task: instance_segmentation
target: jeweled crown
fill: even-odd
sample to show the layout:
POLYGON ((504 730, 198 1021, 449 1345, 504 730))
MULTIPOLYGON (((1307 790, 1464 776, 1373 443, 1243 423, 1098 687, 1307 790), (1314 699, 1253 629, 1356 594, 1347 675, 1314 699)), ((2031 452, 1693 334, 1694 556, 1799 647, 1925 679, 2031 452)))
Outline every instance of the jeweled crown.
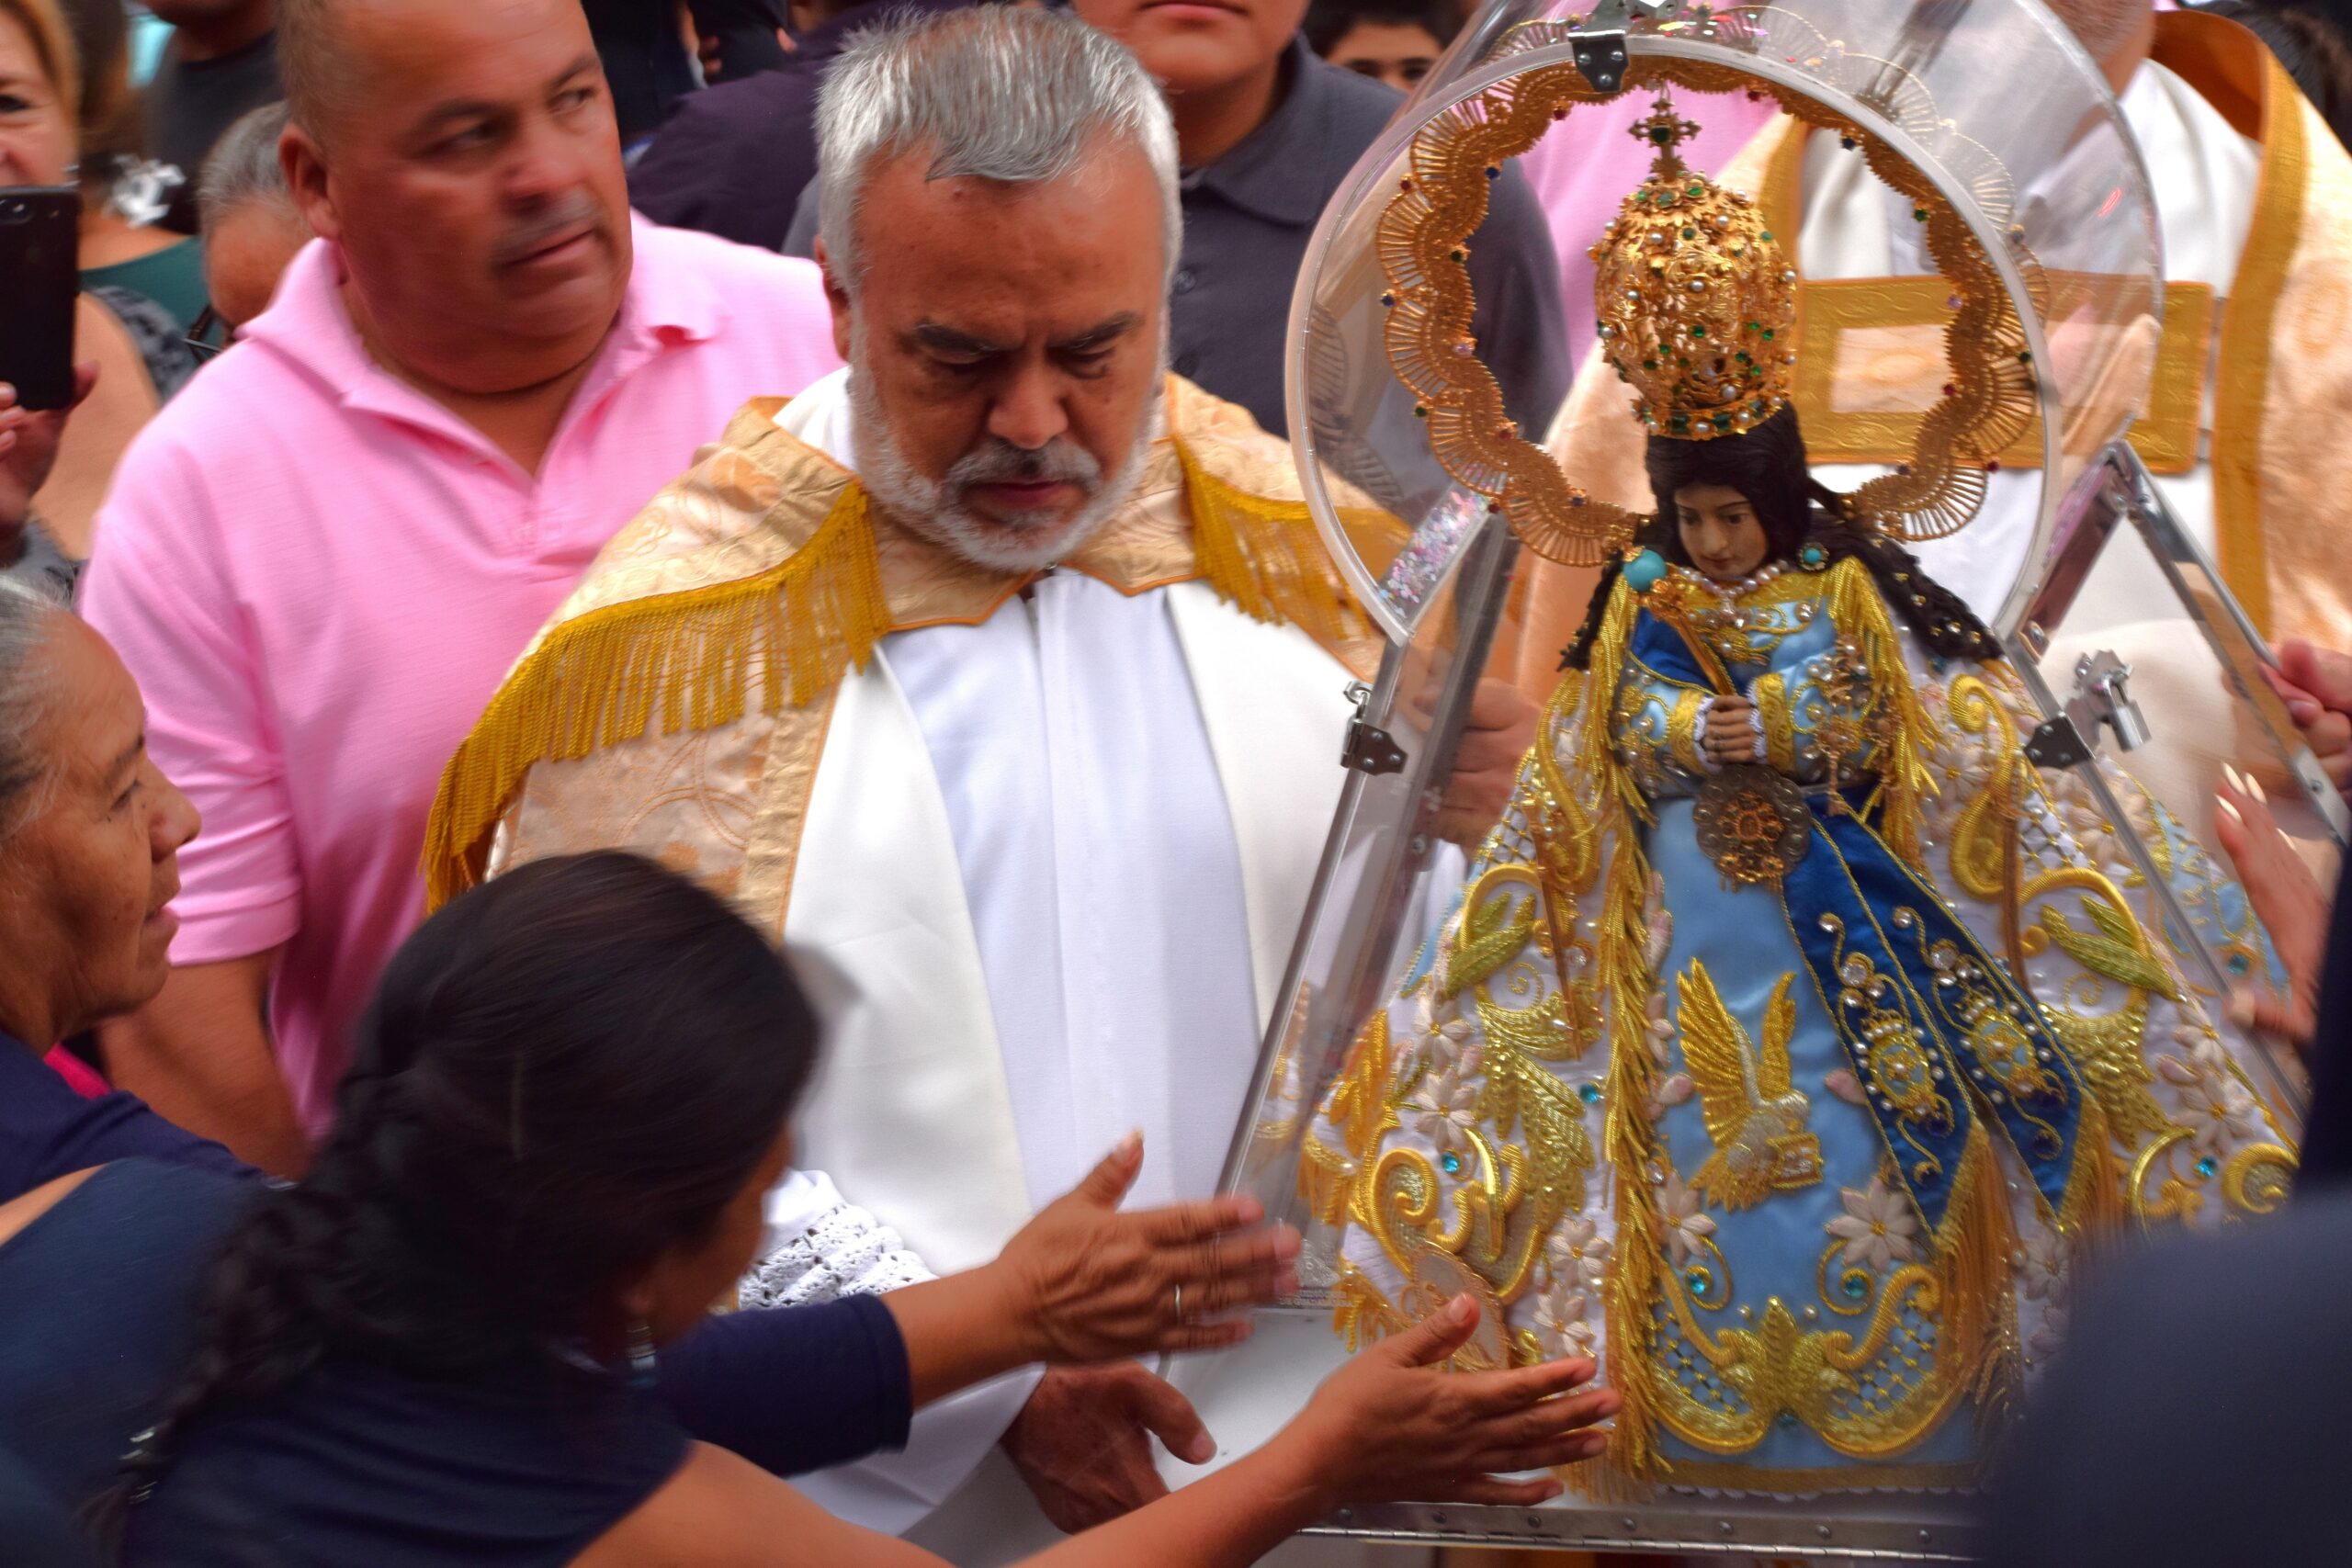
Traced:
POLYGON ((1700 128, 1678 116, 1663 93, 1632 133, 1658 149, 1650 175, 1631 196, 1590 254, 1595 262, 1598 329, 1605 356, 1635 392, 1634 412, 1651 433, 1690 440, 1748 431, 1787 404, 1792 378, 1795 276, 1755 202, 1744 192, 1722 189, 1684 164, 1677 149, 1700 128))

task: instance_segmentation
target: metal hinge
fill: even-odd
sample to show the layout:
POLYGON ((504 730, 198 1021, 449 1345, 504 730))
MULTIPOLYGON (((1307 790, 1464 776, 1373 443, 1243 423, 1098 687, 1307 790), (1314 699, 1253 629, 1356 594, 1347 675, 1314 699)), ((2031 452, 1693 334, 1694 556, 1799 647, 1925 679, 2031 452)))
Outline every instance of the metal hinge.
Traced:
POLYGON ((1362 682, 1351 682, 1345 693, 1356 708, 1356 716, 1349 724, 1340 761, 1343 767, 1374 777, 1402 771, 1408 757, 1387 731, 1366 721, 1363 714, 1372 694, 1369 686, 1362 682))
POLYGON ((2075 694, 2065 704, 2064 711, 2037 726, 2023 749, 2029 761, 2042 768, 2071 767, 2090 761, 2098 750, 2102 728, 2113 732, 2119 750, 2135 750, 2151 738, 2150 728, 2127 686, 2132 670, 2109 649, 2084 655, 2076 663, 2075 694))
POLYGON ((1578 23, 1569 40, 1575 65, 1597 92, 1611 95, 1620 89, 1628 63, 1627 30, 1634 17, 1662 22, 1675 18, 1682 9, 1681 0, 1598 0, 1589 16, 1578 23))

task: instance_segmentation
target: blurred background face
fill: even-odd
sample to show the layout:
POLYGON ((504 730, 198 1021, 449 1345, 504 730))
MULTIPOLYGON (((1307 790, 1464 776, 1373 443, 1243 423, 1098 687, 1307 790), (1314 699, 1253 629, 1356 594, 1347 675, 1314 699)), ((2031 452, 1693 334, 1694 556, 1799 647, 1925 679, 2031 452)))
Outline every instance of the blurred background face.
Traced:
POLYGON ((1058 180, 1018 186, 975 179, 926 179, 927 150, 887 158, 869 171, 856 220, 861 275, 853 299, 832 279, 837 336, 850 359, 860 475, 889 512, 978 563, 1003 570, 1030 570, 1057 558, 1122 504, 1149 439, 1164 352, 1164 250, 1160 188, 1140 151, 1109 145, 1058 180))
POLYGON ((0 5, 0 185, 61 185, 66 183, 65 168, 75 159, 75 134, 60 93, 44 70, 31 36, 17 16, 0 5))
POLYGON ((1415 24, 1366 20, 1353 23, 1325 57, 1332 63, 1374 79, 1400 91, 1408 91, 1427 74, 1443 47, 1426 28, 1415 24))
POLYGON ((1260 71, 1282 53, 1301 24, 1307 0, 1073 0, 1072 8, 1083 20, 1123 41, 1170 95, 1218 89, 1260 71))
POLYGON ((202 27, 205 23, 246 13, 254 9, 254 0, 148 0, 147 9, 160 19, 175 27, 202 27))
POLYGON ((61 1031, 84 1028, 151 1000, 165 981, 175 921, 165 907, 179 888, 175 852, 194 836, 198 820, 192 807, 150 761, 144 749, 144 711, 136 685, 106 641, 77 621, 62 615, 51 618, 45 675, 48 696, 31 739, 32 754, 47 760, 52 771, 41 809, 0 846, 0 949, 21 977, 37 978, 47 990, 48 1022, 61 1031))
POLYGON ((406 365, 463 391, 497 392, 534 384, 586 358, 612 323, 627 284, 630 257, 624 175, 610 101, 583 16, 574 0, 351 0, 336 8, 342 94, 321 111, 325 126, 289 130, 318 149, 324 178, 295 184, 311 226, 341 245, 352 284, 378 338, 406 365))
POLYGON ((280 201, 258 199, 244 202, 218 215, 206 230, 203 262, 209 299, 217 312, 231 328, 241 328, 266 309, 283 270, 311 234, 298 210, 280 201))

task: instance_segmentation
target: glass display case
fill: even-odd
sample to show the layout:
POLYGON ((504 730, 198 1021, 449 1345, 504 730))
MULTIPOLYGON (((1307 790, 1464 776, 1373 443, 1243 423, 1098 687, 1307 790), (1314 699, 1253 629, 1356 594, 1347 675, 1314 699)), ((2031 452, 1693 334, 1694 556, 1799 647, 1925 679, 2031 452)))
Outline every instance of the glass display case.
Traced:
MULTIPOLYGON (((2205 897, 2177 863, 2209 836, 2211 786, 2157 765, 2188 736, 2266 781, 2290 828, 2323 859, 2344 844, 2343 811, 2253 667, 2267 655, 2121 438, 2150 399, 2167 310, 2146 173, 2104 79, 2069 33, 2034 0, 1809 0, 1742 6, 1496 0, 1463 34, 1342 186, 1311 242, 1292 309, 1288 402, 1302 479, 1325 538, 1390 646, 1377 681, 1363 689, 1344 761, 1351 772, 1225 1178, 1306 1234, 1300 1299, 1265 1313, 1250 1346, 1171 1369, 1233 1454, 1277 1427, 1347 1351, 1331 1327, 1340 1238, 1302 1195, 1303 1133, 1360 1039, 1457 899, 1468 859, 1444 838, 1442 803, 1473 686, 1510 654, 1532 595, 1589 581, 1542 569, 1598 566, 1622 546, 1628 517, 1581 483, 1575 448, 1557 457, 1507 422, 1470 341, 1459 260, 1477 242, 1491 173, 1545 137, 1578 137, 1581 108, 1634 92, 1701 122, 1725 94, 1769 96, 1881 188, 1895 231, 1871 300, 1827 277, 1798 285, 1796 401, 1826 438, 1816 459, 1962 592, 2007 648, 2042 724, 2028 738, 2036 765, 2071 773, 2126 832, 2142 913, 2165 935, 2194 993, 2211 1005, 2270 962, 2240 902, 2205 897), (1375 566, 1355 554, 1340 515, 1368 499, 1408 526, 1403 550, 1375 566), (2129 623, 2098 609, 2133 604, 2129 623)), ((1961 1560, 1971 1545, 1963 1500, 1932 1489, 1775 1494, 1663 1485, 1618 1494, 1589 1487, 1532 1510, 1404 1505, 1342 1517, 1329 1528, 1372 1538, 1616 1550, 1961 1560)), ((2264 1106, 2299 1126, 2301 1089, 2288 1065, 2261 1053, 2264 1106)))

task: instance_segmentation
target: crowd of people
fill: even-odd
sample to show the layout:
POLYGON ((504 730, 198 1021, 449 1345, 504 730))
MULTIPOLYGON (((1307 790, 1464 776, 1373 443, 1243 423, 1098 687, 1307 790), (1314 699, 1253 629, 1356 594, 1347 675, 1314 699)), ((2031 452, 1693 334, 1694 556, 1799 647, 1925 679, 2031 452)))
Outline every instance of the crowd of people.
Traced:
MULTIPOLYGON (((1316 535, 1293 459, 1284 361, 1294 281, 1334 193, 1469 19, 1448 0, 1070 0, 1067 6, 871 0, 171 0, 169 41, 141 88, 120 0, 0 0, 0 185, 80 187, 74 401, 34 412, 0 390, 0 1556, 62 1563, 1248 1563, 1344 1506, 1401 1499, 1532 1506, 1604 1452, 1622 1398, 1570 1338, 1478 1371, 1495 1303, 1465 1291, 1350 1360, 1269 1443, 1170 1493, 1158 1460, 1219 1456, 1199 1413, 1145 1358, 1238 1347, 1257 1305, 1295 1293, 1301 1238, 1248 1198, 1214 1197, 1341 786, 1336 750, 1382 644, 1316 535)), ((2038 1534, 2129 1432, 2137 1497, 2191 1485, 2149 1362, 2226 1339, 2250 1449, 2274 1410, 2324 1452, 2335 1347, 2319 1304, 2346 1256, 2329 1183, 2352 1132, 2352 935, 2251 783, 2232 773, 2211 818, 2290 981, 2239 998, 2241 1021, 2303 1047, 2317 1075, 2296 1213, 2212 1258, 2129 1264, 2107 1318, 2085 1311, 1991 1538, 2003 1562, 2168 1562, 2209 1534, 2038 1534), (2165 1295, 2165 1332, 2120 1303, 2165 1295)), ((2268 333, 2229 314, 2203 457, 2168 477, 2280 644, 2275 692, 2338 790, 2352 784, 2351 629, 2308 436, 2352 408, 2352 365, 2280 380, 2267 412, 2228 400, 2268 333)), ((1647 160, 1630 102, 1492 174, 1462 351, 1491 369, 1511 427, 1599 463, 1634 439, 1593 335, 1591 242, 1647 160)), ((2197 152, 2197 181, 2156 184, 2172 274, 2233 302, 2290 106, 2196 65, 2208 37, 2130 0, 2058 5, 2149 144, 2197 152)), ((1477 685, 1436 823, 1472 852, 1505 818, 1590 576, 1534 570, 1528 631, 1477 685)), ((1860 273, 1839 192, 1766 103, 1728 99, 1681 155, 1791 182, 1808 274, 1860 273)), ((2345 51, 2323 11, 2239 3, 2317 105, 2343 104, 2345 51)), ((2294 164, 2309 211, 2352 196, 2352 161, 2314 116, 2294 164)), ((2324 1511, 2250 1479, 2282 1552, 2328 1551, 2324 1511)), ((2266 299, 2339 287, 2352 259, 2309 237, 2266 299)))

